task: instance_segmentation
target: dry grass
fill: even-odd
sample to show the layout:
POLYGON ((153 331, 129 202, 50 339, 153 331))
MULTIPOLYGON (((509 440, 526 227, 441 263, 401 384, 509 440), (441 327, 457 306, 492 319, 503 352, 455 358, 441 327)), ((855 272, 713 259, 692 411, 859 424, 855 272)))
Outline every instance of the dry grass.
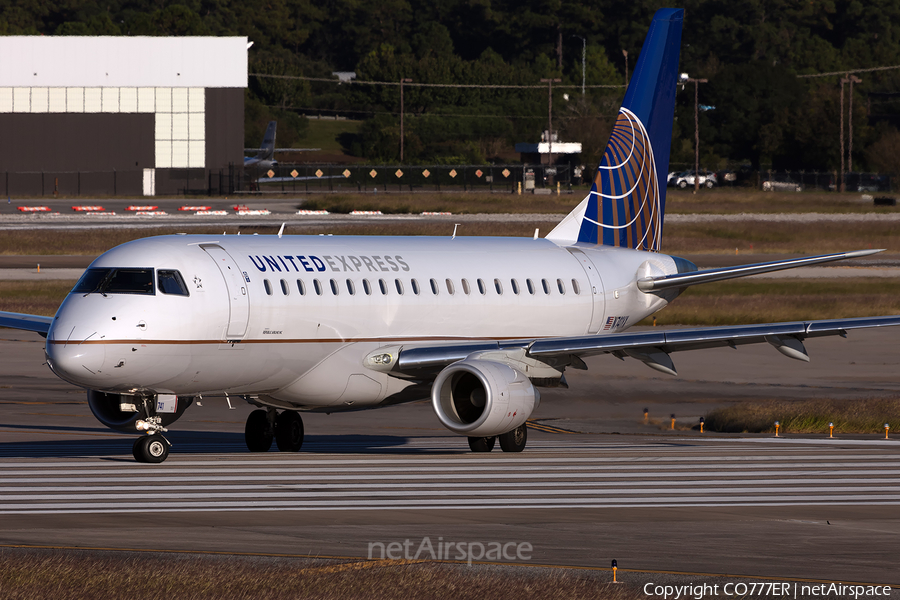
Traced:
POLYGON ((640 597, 639 590, 599 582, 575 575, 543 570, 522 577, 491 569, 425 562, 407 564, 389 561, 365 561, 346 563, 331 561, 298 561, 180 555, 137 555, 121 553, 80 554, 47 552, 7 552, 0 553, 0 597, 9 600, 42 599, 46 600, 131 599, 154 600, 187 599, 244 600, 262 598, 268 600, 291 599, 430 599, 444 597, 459 599, 552 599, 635 600, 640 597))
MULTIPOLYGON (((805 191, 801 193, 767 192, 752 188, 738 187, 732 188, 725 187, 712 190, 701 190, 695 196, 692 190, 681 190, 669 188, 666 195, 666 213, 695 213, 718 214, 755 213, 797 213, 812 212, 835 213, 870 212, 895 212, 900 209, 893 207, 874 207, 873 201, 863 201, 861 193, 855 192, 839 193, 815 190, 805 191)), ((899 196, 891 193, 869 193, 870 196, 899 196)))
MULTIPOLYGON (((732 325, 754 323, 858 317, 900 314, 900 282, 880 279, 768 280, 758 279, 706 284, 689 288, 669 306, 656 314, 657 325, 732 325)), ((640 322, 644 325, 652 324, 652 318, 640 322)))
POLYGON ((75 281, 54 280, 48 281, 14 281, 0 280, 0 311, 14 312, 49 316, 53 316, 63 300, 74 285, 75 281))
POLYGON ((884 423, 889 423, 891 431, 896 432, 900 426, 900 398, 873 398, 862 400, 851 400, 817 399, 801 401, 779 401, 741 402, 730 407, 714 410, 705 417, 705 426, 708 431, 752 433, 775 433, 775 420, 780 422, 780 433, 829 433, 829 422, 834 422, 835 433, 884 434, 884 423))

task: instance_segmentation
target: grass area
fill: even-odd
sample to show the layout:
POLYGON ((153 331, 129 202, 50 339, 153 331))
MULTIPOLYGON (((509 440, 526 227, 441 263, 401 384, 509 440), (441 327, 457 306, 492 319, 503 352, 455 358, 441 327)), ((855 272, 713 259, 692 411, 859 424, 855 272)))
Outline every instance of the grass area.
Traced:
MULTIPOLYGON (((900 314, 900 282, 882 279, 822 279, 813 280, 756 279, 710 283, 689 288, 670 305, 655 315, 657 325, 727 325, 874 316, 900 314)), ((642 326, 652 324, 651 318, 641 321, 642 326)))
POLYGON ((835 424, 834 433, 875 434, 884 434, 884 423, 889 423, 891 431, 897 432, 900 427, 900 398, 873 398, 864 400, 842 401, 830 399, 818 399, 799 401, 744 401, 730 407, 713 410, 705 418, 705 428, 709 431, 736 433, 775 433, 775 421, 780 421, 780 433, 815 433, 828 434, 830 422, 835 424))
MULTIPOLYGON (((847 192, 843 193, 814 190, 799 193, 775 192, 764 192, 754 188, 738 187, 732 188, 724 187, 711 190, 701 189, 696 195, 690 190, 683 190, 668 188, 666 194, 666 213, 677 213, 735 214, 740 213, 842 213, 865 212, 890 213, 899 211, 899 207, 875 207, 872 200, 866 201, 862 199, 863 194, 858 192, 847 192)), ((885 193, 869 193, 868 196, 882 196, 897 197, 899 194, 885 193)))
POLYGON ((60 305, 74 285, 75 281, 54 280, 46 281, 28 281, 0 280, 0 311, 14 312, 49 316, 53 316, 60 305))
POLYGON ((0 552, 0 597, 9 600, 41 598, 47 600, 116 599, 168 600, 172 598, 197 600, 294 599, 427 599, 449 597, 457 599, 576 600, 636 600, 642 596, 637 588, 602 582, 583 576, 542 569, 525 576, 496 569, 429 562, 381 561, 338 562, 334 561, 299 561, 180 555, 155 555, 116 553, 6 552, 0 552))

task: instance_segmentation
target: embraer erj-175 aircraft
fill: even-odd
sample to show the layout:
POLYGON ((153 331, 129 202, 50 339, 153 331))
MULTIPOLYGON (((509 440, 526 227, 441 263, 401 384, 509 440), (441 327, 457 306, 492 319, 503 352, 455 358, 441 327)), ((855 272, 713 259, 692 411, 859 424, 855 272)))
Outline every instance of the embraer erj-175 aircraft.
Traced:
POLYGON ((244 158, 244 168, 252 168, 258 172, 265 172, 279 164, 274 158, 277 121, 270 121, 265 132, 263 142, 255 156, 244 158))
POLYGON ((172 235, 138 240, 117 247, 96 258, 53 317, 3 313, 0 324, 46 334, 46 362, 60 378, 87 389, 90 408, 101 422, 117 430, 146 432, 133 446, 138 461, 162 462, 171 446, 161 434, 201 396, 238 396, 257 407, 246 422, 245 437, 250 451, 268 451, 274 438, 280 451, 299 451, 304 433, 299 411, 336 412, 380 407, 429 397, 440 424, 467 439, 473 452, 490 452, 498 438, 503 451, 521 451, 526 443, 526 420, 539 404, 538 387, 565 385, 565 368, 585 369, 584 356, 603 354, 634 358, 659 371, 675 375, 671 352, 767 342, 792 359, 809 360, 802 341, 813 336, 842 335, 850 329, 900 324, 899 316, 625 333, 634 324, 664 307, 690 285, 870 254, 864 251, 701 271, 688 261, 660 253, 683 10, 666 8, 656 13, 589 196, 544 238, 259 236, 172 235))

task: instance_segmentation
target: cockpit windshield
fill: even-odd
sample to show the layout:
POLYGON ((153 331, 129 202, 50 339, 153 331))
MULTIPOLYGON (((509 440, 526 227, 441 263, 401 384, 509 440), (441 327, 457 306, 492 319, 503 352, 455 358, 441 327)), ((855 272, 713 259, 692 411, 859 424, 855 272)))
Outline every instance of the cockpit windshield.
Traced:
POLYGON ((86 295, 93 293, 99 293, 103 295, 112 294, 134 294, 155 295, 154 278, 154 272, 152 268, 89 268, 73 289, 71 293, 80 293, 86 295))

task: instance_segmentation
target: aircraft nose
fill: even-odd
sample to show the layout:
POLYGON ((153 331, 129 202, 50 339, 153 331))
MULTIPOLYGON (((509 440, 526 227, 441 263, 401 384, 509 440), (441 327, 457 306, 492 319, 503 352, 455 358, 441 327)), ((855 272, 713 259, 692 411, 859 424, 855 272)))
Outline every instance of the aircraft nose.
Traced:
POLYGON ((53 372, 62 379, 79 386, 90 387, 97 384, 101 377, 105 360, 105 344, 92 344, 88 342, 51 340, 47 342, 46 351, 47 361, 53 372))

